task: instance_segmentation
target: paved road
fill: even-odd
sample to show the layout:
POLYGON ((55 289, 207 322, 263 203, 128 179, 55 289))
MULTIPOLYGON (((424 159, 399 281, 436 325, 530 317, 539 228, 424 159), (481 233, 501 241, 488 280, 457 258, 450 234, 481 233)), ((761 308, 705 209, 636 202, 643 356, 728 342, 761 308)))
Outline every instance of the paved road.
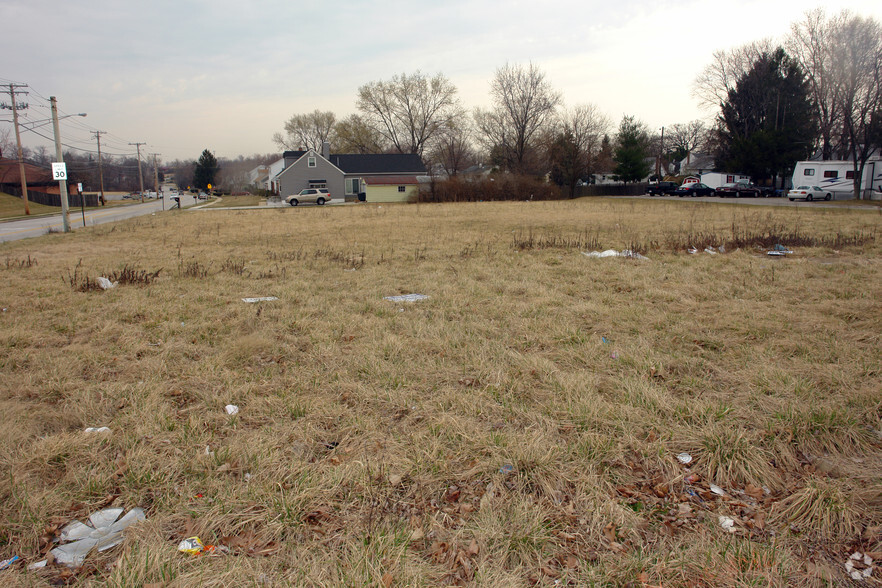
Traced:
POLYGON ((787 198, 737 198, 701 197, 652 196, 646 195, 639 196, 625 196, 617 198, 625 198, 667 200, 683 202, 710 202, 715 203, 769 206, 803 207, 820 208, 855 209, 878 210, 878 206, 874 204, 865 204, 852 200, 850 204, 816 201, 809 202, 798 200, 792 202, 787 198))
MULTIPOLYGON (((9 221, 0 223, 0 242, 4 242, 44 235, 51 230, 61 231, 63 227, 62 218, 59 214, 9 221)), ((85 211, 85 222, 87 226, 117 221, 153 213, 163 209, 163 204, 161 200, 152 200, 143 203, 107 208, 100 208, 85 211)), ((80 209, 71 208, 69 217, 71 230, 84 227, 82 214, 80 209)), ((167 198, 165 204, 166 211, 171 207, 167 198)))

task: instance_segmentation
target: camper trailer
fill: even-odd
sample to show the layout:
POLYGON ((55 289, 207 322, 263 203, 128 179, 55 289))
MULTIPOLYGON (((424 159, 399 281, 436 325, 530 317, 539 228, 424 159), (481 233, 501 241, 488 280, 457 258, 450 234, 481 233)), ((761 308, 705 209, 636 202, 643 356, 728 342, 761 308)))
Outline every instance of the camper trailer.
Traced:
POLYGON ((690 176, 684 179, 683 185, 699 182, 716 189, 727 183, 750 182, 750 177, 742 174, 733 174, 714 172, 709 172, 698 175, 690 176))
MULTIPOLYGON (((850 199, 854 197, 854 167, 852 161, 835 160, 819 161, 801 161, 796 163, 791 181, 793 188, 806 185, 811 186, 817 186, 824 190, 832 193, 834 199, 850 199)), ((862 190, 866 199, 882 193, 882 158, 872 158, 865 164, 862 182, 862 190)))

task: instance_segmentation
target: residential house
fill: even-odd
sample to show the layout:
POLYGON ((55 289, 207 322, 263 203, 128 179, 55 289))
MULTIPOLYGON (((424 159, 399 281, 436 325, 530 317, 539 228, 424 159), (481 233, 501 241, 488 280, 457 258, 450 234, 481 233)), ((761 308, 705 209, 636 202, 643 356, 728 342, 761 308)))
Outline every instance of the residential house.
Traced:
POLYGON ((282 198, 295 194, 306 188, 328 188, 333 199, 344 199, 348 201, 363 200, 370 202, 404 202, 414 199, 419 189, 418 177, 426 174, 425 166, 417 154, 331 154, 329 144, 325 143, 321 154, 314 150, 298 151, 288 151, 283 154, 284 168, 273 180, 278 184, 279 193, 282 198))

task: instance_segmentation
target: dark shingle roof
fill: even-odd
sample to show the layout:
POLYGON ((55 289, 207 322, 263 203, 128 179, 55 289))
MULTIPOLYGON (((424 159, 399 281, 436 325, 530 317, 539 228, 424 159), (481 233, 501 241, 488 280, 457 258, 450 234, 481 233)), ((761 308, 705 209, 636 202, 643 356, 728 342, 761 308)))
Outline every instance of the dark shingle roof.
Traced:
POLYGON ((426 168, 417 154, 331 154, 329 160, 334 165, 347 174, 374 174, 393 173, 401 175, 410 174, 426 174, 426 168))

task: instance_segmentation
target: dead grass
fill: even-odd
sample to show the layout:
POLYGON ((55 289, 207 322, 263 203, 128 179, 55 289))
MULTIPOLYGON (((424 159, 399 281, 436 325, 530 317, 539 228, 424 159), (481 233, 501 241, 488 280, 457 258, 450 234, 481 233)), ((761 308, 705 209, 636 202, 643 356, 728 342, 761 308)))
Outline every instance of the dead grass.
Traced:
POLYGON ((0 365, 0 406, 8 424, 0 434, 0 556, 38 561, 61 526, 107 504, 146 508, 147 522, 131 530, 123 546, 90 557, 89 564, 71 576, 54 566, 36 574, 19 567, 2 573, 13 583, 32 585, 79 581, 93 585, 538 585, 805 585, 842 582, 847 554, 880 549, 880 480, 882 277, 879 214, 838 209, 754 209, 693 203, 591 199, 578 201, 395 205, 166 214, 0 246, 0 365), (191 534, 232 551, 223 557, 191 558, 175 550, 191 534), (71 286, 115 270, 134 279, 105 292, 71 286), (586 258, 581 251, 637 249, 651 260, 586 258), (775 240, 797 252, 783 259, 770 258, 760 246, 775 240), (689 255, 683 248, 723 244, 727 253, 689 255), (386 295, 425 293, 429 300, 395 304, 386 295), (274 295, 278 300, 247 305, 241 298, 274 295), (735 520, 733 534, 719 526, 720 515, 735 520), (676 457, 686 451, 694 460, 686 467, 676 457), (238 415, 226 415, 226 404, 239 405, 238 415), (108 425, 109 435, 83 432, 108 425))

